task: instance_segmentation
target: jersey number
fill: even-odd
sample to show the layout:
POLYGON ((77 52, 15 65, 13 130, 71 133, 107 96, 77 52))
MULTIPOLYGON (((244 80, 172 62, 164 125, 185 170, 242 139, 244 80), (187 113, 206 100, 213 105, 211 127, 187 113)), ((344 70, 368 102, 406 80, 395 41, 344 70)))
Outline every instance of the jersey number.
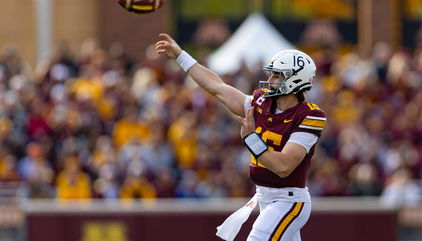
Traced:
MULTIPOLYGON (((267 139, 268 140, 272 141, 273 145, 279 146, 281 145, 281 141, 283 136, 281 135, 268 130, 267 130, 262 134, 262 138, 265 143, 267 143, 267 139)), ((261 163, 259 163, 252 155, 252 163, 253 163, 259 166, 264 167, 261 163)), ((256 133, 261 134, 262 130, 262 127, 257 127, 255 131, 256 133)), ((269 145, 268 150, 274 150, 274 148, 270 146, 269 145)))
POLYGON ((307 104, 311 111, 312 110, 319 110, 320 109, 317 105, 312 103, 309 103, 307 104))

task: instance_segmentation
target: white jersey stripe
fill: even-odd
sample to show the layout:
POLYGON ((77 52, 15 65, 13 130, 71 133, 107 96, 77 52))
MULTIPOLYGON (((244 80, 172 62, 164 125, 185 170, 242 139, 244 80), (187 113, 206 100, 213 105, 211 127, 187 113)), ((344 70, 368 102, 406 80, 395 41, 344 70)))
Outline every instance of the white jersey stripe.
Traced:
POLYGON ((304 128, 316 130, 323 130, 323 127, 317 127, 305 125, 299 125, 300 128, 304 128))
POLYGON ((322 117, 308 116, 304 117, 307 119, 315 120, 319 120, 326 121, 326 118, 322 117))

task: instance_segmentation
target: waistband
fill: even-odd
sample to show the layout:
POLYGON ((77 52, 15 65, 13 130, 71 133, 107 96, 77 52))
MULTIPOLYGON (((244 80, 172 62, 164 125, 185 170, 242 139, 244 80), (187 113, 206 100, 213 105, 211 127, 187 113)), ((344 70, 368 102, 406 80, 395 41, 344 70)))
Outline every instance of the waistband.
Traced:
POLYGON ((263 202, 283 201, 300 202, 311 202, 311 198, 307 187, 303 188, 290 187, 288 188, 275 188, 267 187, 256 185, 256 189, 257 197, 258 201, 263 202))

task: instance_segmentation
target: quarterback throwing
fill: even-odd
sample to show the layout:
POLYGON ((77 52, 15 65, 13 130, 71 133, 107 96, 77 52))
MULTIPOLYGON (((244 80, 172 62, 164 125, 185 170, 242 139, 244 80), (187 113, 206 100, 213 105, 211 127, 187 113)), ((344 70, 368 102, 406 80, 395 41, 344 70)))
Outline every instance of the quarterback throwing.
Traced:
POLYGON ((308 221, 311 211, 311 199, 306 184, 307 173, 310 165, 315 146, 326 123, 325 113, 315 104, 305 102, 305 94, 312 86, 316 71, 316 67, 312 59, 306 54, 297 50, 285 50, 276 54, 264 68, 270 74, 268 80, 259 82, 259 88, 251 95, 247 95, 225 83, 218 75, 201 65, 187 53, 167 34, 160 34, 161 40, 156 43, 156 52, 177 60, 180 65, 197 83, 200 87, 214 96, 220 101, 233 113, 238 116, 241 124, 241 136, 244 144, 251 153, 250 172, 250 178, 256 185, 256 194, 246 205, 234 213, 218 228, 217 235, 226 240, 233 240, 238 232, 241 226, 249 216, 255 206, 259 205, 260 213, 248 237, 248 241, 278 240, 285 241, 300 241, 300 230, 308 221))

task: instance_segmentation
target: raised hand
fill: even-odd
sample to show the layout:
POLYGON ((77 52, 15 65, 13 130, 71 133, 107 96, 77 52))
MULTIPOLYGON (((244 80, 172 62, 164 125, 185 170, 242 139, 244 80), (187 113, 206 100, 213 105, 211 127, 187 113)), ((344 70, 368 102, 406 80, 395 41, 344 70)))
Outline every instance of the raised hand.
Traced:
POLYGON ((157 54, 165 54, 170 58, 176 59, 181 53, 182 51, 181 47, 177 44, 175 40, 171 38, 168 34, 162 33, 158 35, 160 36, 159 37, 163 38, 155 44, 155 49, 157 54))
POLYGON ((240 134, 242 138, 251 133, 255 131, 255 122, 253 114, 254 107, 252 107, 247 110, 246 117, 244 118, 240 117, 239 120, 241 125, 241 129, 240 134))

